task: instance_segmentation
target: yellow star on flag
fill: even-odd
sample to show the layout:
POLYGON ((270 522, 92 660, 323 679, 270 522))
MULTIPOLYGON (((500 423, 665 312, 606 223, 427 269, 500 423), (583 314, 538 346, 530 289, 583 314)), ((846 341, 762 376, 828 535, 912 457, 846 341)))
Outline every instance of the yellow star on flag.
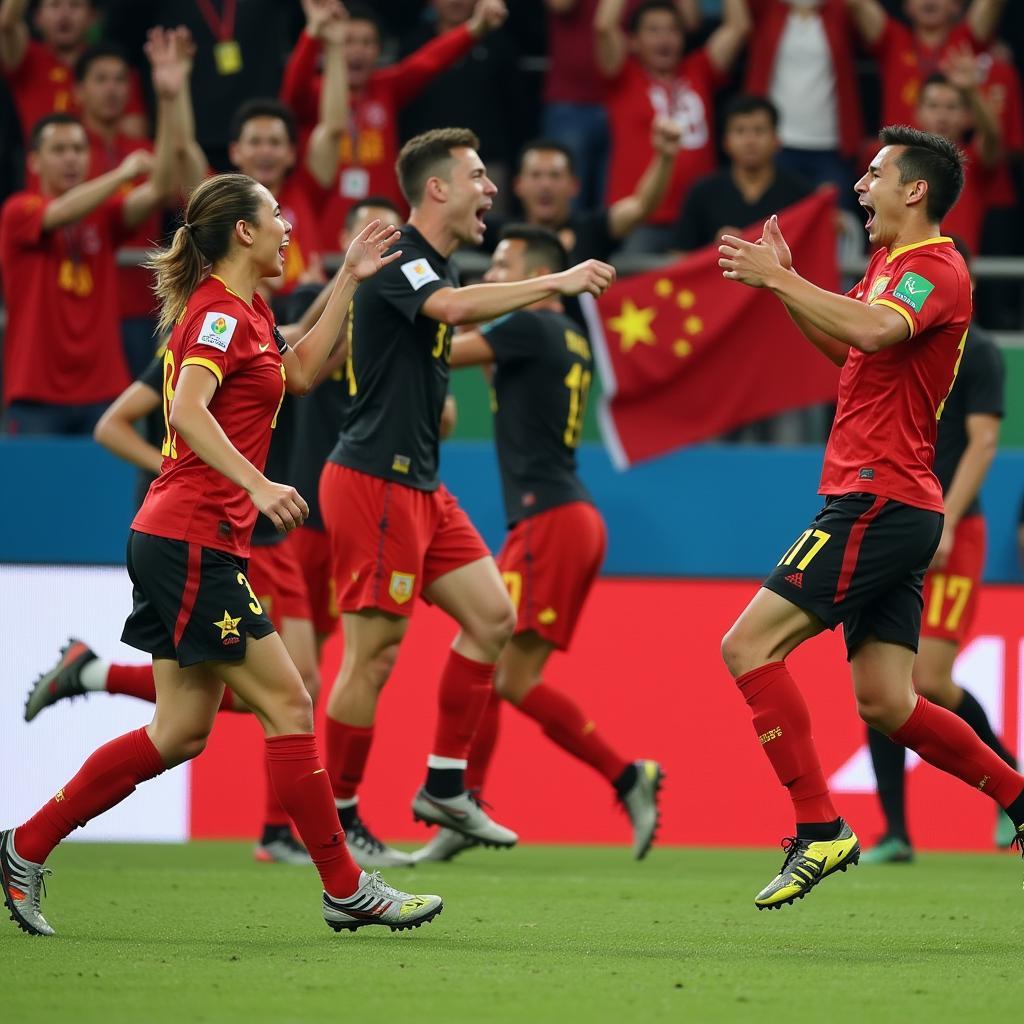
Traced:
POLYGON ((689 289, 684 289, 677 293, 676 300, 678 305, 684 309, 689 309, 695 304, 696 298, 693 292, 689 289))
POLYGON ((673 288, 672 282, 666 278, 661 278, 655 283, 654 288, 656 294, 660 297, 665 298, 672 294, 673 288))
POLYGON ((673 345, 673 351, 676 356, 680 358, 684 358, 688 356, 692 353, 692 346, 688 341, 681 339, 677 339, 673 345))
POLYGON ((221 629, 221 638, 222 640, 231 635, 240 636, 238 625, 242 617, 232 617, 229 612, 225 609, 222 621, 215 621, 213 624, 221 629))
POLYGON ((691 315, 686 318, 684 322, 684 328, 689 334, 694 335, 700 333, 703 329, 703 321, 699 316, 691 315))
POLYGON ((656 309, 652 307, 638 308, 631 299, 625 298, 619 316, 611 317, 608 322, 609 327, 620 335, 620 344, 622 352, 630 352, 638 342, 654 346, 656 340, 651 325, 656 316, 656 309))

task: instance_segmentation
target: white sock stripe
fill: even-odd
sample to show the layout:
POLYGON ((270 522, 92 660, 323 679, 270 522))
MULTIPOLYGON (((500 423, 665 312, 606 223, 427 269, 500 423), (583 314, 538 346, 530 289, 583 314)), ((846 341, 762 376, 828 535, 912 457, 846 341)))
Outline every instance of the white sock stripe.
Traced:
POLYGON ((356 795, 355 797, 343 799, 335 799, 336 808, 341 809, 346 809, 355 806, 358 802, 359 798, 356 795))
POLYGON ((461 759, 446 757, 430 754, 427 760, 427 765, 428 769, 466 770, 469 762, 465 759, 461 759))
POLYGON ((110 666, 110 662, 100 658, 96 658, 85 664, 79 672, 79 679, 84 689, 91 692, 99 692, 105 690, 110 666))

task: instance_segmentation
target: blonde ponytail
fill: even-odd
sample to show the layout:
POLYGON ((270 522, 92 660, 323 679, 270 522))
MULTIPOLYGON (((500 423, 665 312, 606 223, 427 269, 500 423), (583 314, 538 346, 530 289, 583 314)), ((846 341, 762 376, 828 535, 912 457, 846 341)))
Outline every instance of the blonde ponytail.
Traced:
POLYGON ((207 275, 212 266, 227 255, 233 239, 235 224, 241 220, 256 223, 258 219, 260 200, 256 182, 247 176, 238 174, 221 174, 207 179, 198 185, 189 198, 185 214, 185 223, 176 230, 170 247, 160 251, 146 263, 146 267, 154 271, 156 280, 153 288, 161 307, 158 331, 163 332, 174 325, 191 295, 207 275))

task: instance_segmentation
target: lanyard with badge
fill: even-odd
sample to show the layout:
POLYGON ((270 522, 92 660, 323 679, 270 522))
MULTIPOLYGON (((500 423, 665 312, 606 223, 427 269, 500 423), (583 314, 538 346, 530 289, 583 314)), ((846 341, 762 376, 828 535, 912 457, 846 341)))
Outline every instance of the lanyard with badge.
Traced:
POLYGON ((242 55, 239 43, 234 37, 237 6, 237 0, 223 0, 223 14, 218 14, 211 0, 196 0, 197 5, 213 36, 216 41, 213 50, 215 62, 218 73, 225 76, 236 74, 242 70, 242 55))

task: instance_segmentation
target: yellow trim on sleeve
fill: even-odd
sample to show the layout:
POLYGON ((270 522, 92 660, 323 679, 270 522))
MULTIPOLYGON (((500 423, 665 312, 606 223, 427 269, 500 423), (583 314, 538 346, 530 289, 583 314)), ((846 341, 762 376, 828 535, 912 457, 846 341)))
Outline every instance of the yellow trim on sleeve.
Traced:
POLYGON ((877 298, 871 304, 883 305, 896 311, 906 320, 910 330, 910 337, 913 337, 916 331, 916 327, 913 319, 908 311, 899 304, 885 298, 877 298))
POLYGON ((181 369, 188 365, 197 365, 202 366, 209 370, 217 379, 219 385, 223 383, 223 372, 221 368, 211 360, 197 356, 186 357, 181 364, 181 369))
POLYGON ((886 259, 886 263, 891 262, 899 256, 905 253, 924 246, 938 244, 953 244, 952 238, 945 236, 937 236, 925 240, 896 248, 887 254, 886 259))

